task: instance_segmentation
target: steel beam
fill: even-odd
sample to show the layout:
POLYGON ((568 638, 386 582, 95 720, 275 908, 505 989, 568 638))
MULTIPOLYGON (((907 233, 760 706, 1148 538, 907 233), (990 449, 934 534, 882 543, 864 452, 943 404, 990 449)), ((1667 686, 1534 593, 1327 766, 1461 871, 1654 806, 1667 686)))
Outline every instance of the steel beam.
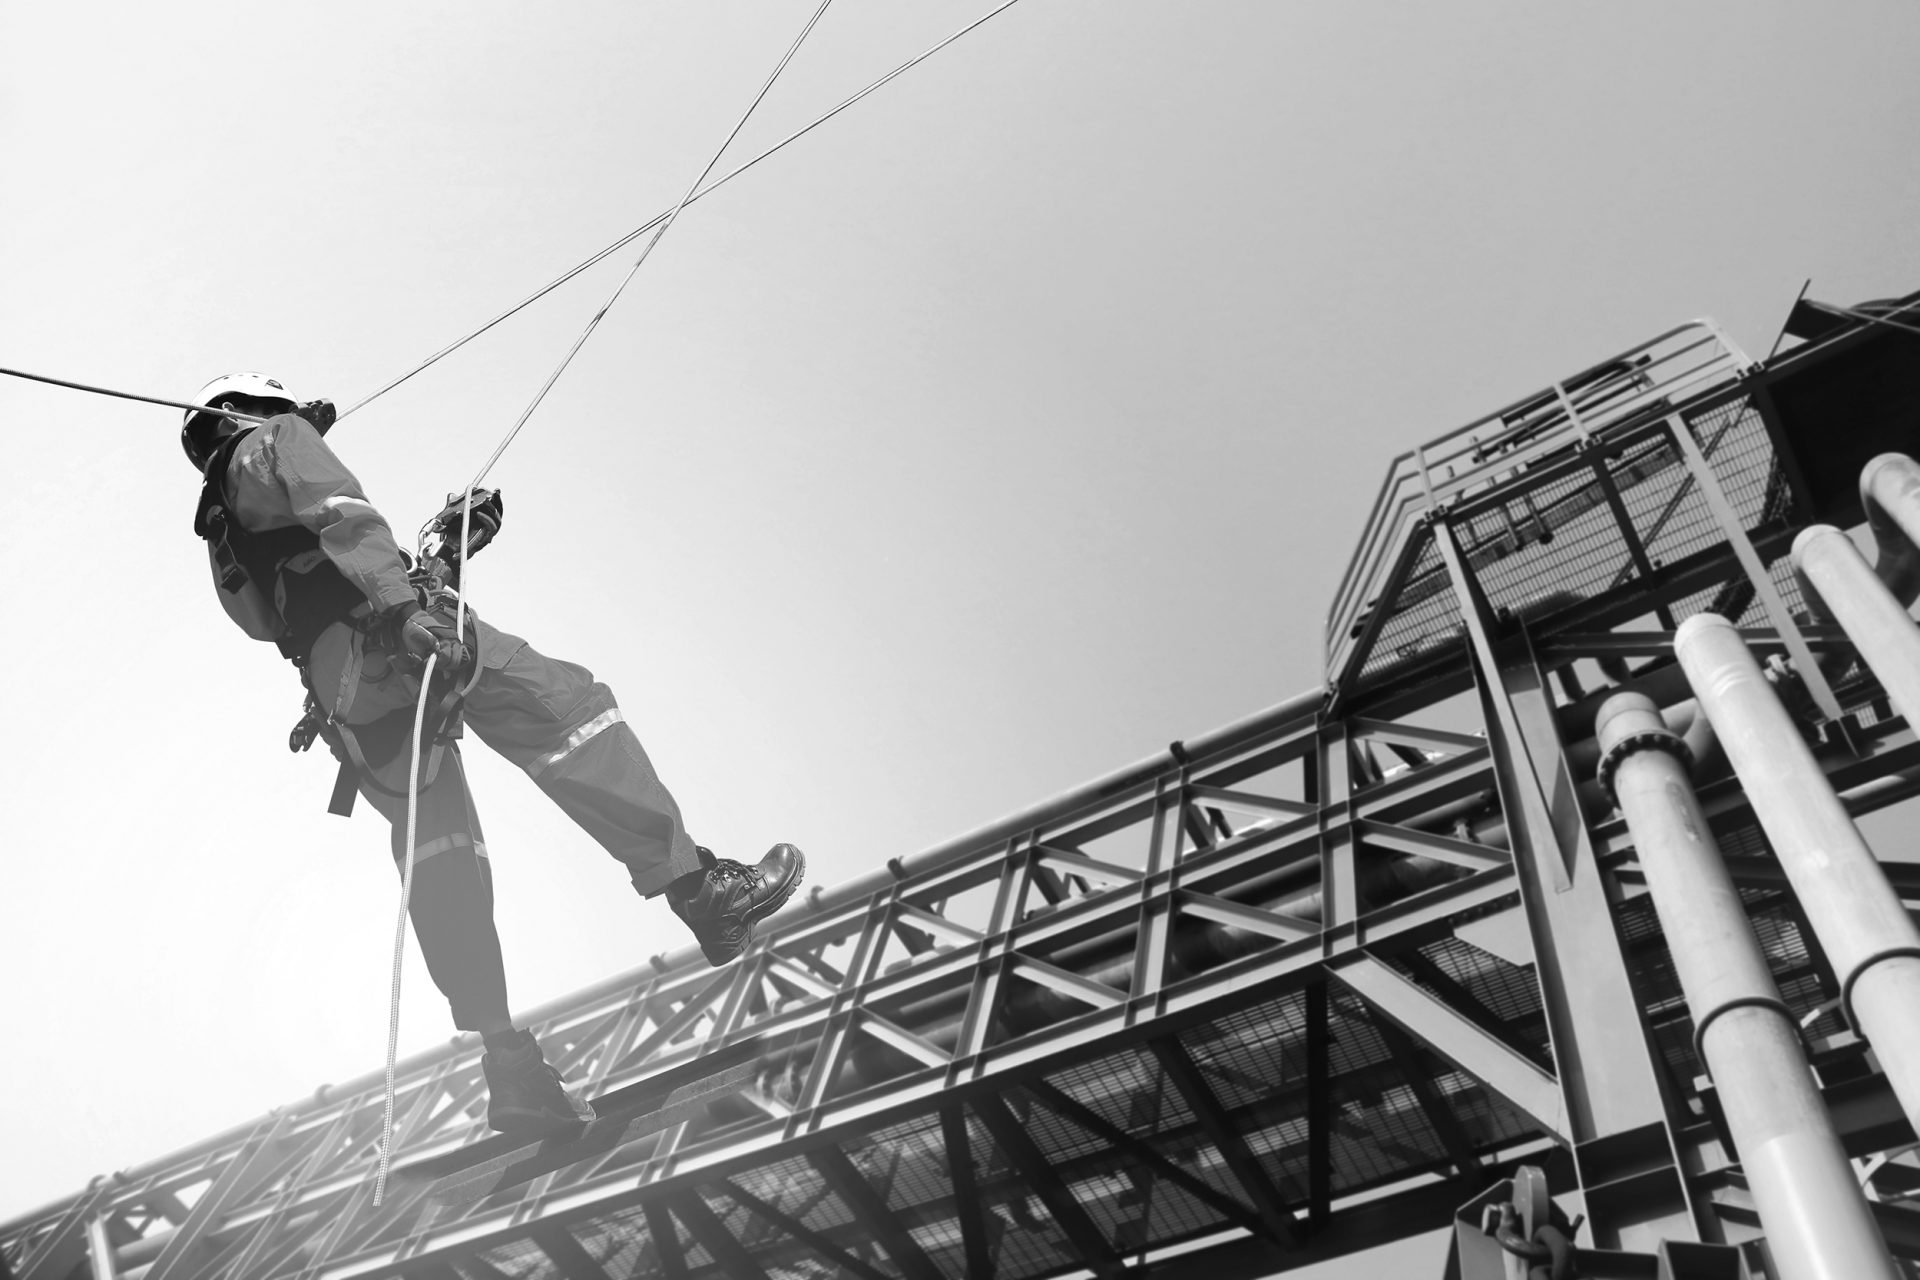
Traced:
POLYGON ((1563 1131, 1561 1090, 1554 1078, 1508 1046, 1503 1039, 1491 1036, 1373 956, 1362 953, 1330 968, 1331 975, 1359 995, 1372 1012, 1384 1017, 1463 1070, 1483 1082, 1549 1134, 1564 1142, 1570 1136, 1563 1131))
POLYGON ((644 1215, 648 1223, 650 1236, 667 1280, 690 1280, 690 1274, 674 1217, 664 1201, 655 1199, 644 1202, 644 1215))
POLYGON ((1151 1050, 1187 1106, 1227 1162, 1232 1173, 1267 1228, 1267 1233, 1286 1247, 1296 1247, 1300 1240, 1293 1214, 1260 1165, 1225 1107, 1207 1084, 1199 1067, 1183 1046, 1173 1039, 1158 1039, 1150 1042, 1151 1050))
POLYGON ((1101 1231, 1000 1098, 990 1097, 977 1100, 974 1110, 1022 1180, 1039 1196, 1074 1248, 1080 1260, 1104 1280, 1115 1280, 1127 1271, 1114 1245, 1101 1231))
POLYGON ((913 1238, 887 1201, 860 1173, 843 1151, 831 1146, 809 1153, 808 1160, 857 1218, 872 1228, 893 1262, 908 1280, 943 1280, 942 1275, 913 1238))
POLYGON ((1258 1234, 1268 1234, 1268 1224, 1244 1204, 1218 1191, 1211 1185, 1162 1155, 1147 1142, 1108 1121, 1098 1113, 1042 1078, 1029 1081, 1023 1086, 1043 1107, 1104 1140, 1114 1148, 1216 1210, 1231 1223, 1258 1234))
MULTIPOLYGON (((746 1190, 730 1179, 722 1179, 718 1184, 728 1197, 768 1223, 785 1231, 811 1248, 829 1265, 867 1280, 893 1280, 878 1268, 848 1252, 826 1235, 809 1227, 799 1219, 783 1212, 770 1203, 746 1190)), ((969 1275, 980 1275, 990 1280, 990 1271, 975 1271, 970 1264, 969 1275)))
POLYGON ((1557 1128, 1571 1137, 1597 1243, 1649 1252, 1663 1238, 1700 1239, 1700 1222, 1683 1176, 1657 1064, 1614 926, 1611 897, 1595 854, 1559 733, 1555 702, 1524 631, 1503 635, 1478 582, 1467 567, 1447 520, 1436 521, 1433 533, 1461 604, 1516 870, 1526 911, 1565 1113, 1557 1128))
POLYGON ((682 1194, 670 1202, 671 1211, 686 1223, 697 1242, 703 1246, 729 1280, 766 1280, 766 1272, 713 1211, 702 1195, 696 1191, 682 1194))
POLYGON ((606 1272, 585 1249, 571 1231, 563 1226, 550 1224, 536 1227, 528 1234, 553 1263, 564 1280, 610 1280, 606 1272))

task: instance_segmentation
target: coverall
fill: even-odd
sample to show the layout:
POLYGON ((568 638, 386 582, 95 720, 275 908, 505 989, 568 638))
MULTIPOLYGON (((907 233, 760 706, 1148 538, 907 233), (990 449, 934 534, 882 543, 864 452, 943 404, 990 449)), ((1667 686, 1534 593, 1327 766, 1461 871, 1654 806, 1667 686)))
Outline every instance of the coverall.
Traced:
MULTIPOLYGON (((318 550, 286 560, 272 584, 249 581, 236 592, 219 588, 221 568, 213 565, 217 592, 229 615, 255 640, 283 639, 289 595, 302 591, 301 576, 329 562, 366 600, 350 617, 324 627, 305 656, 306 680, 322 709, 354 733, 375 777, 360 777, 359 792, 391 822, 395 862, 404 857, 410 740, 420 681, 355 620, 417 602, 390 527, 318 431, 296 415, 280 415, 253 430, 234 449, 222 482, 230 520, 252 534, 299 525, 318 536, 318 550)), ((464 722, 488 745, 521 767, 558 805, 626 868, 637 891, 650 898, 702 864, 671 797, 608 689, 581 666, 543 656, 523 640, 477 620, 469 609, 467 637, 481 669, 464 705, 464 722)), ((411 915, 429 973, 450 1004, 456 1026, 472 1031, 509 1018, 486 847, 455 743, 448 744, 434 780, 418 792, 411 915)))

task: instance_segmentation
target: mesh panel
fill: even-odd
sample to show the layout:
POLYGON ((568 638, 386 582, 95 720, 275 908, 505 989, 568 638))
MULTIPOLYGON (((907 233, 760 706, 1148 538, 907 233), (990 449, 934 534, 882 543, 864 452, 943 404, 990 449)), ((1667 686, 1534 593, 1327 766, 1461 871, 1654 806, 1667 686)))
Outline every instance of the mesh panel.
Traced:
MULTIPOLYGON (((990 1230, 997 1238, 996 1275, 1010 1280, 1052 1272, 1078 1256, 1039 1197, 1031 1192, 1012 1170, 1011 1162, 976 1117, 967 1116, 969 1139, 974 1154, 983 1214, 991 1216, 990 1230)), ((962 1269, 949 1269, 948 1275, 962 1276, 962 1269)))
POLYGON ((1382 1182, 1445 1158, 1444 1148, 1422 1111, 1412 1088, 1401 1079, 1388 1046, 1360 1000, 1342 987, 1328 987, 1329 1063, 1333 1078, 1330 1129, 1333 1192, 1337 1195, 1357 1187, 1382 1182))
MULTIPOLYGON (((1221 1222, 1222 1216, 1162 1174, 1121 1152, 1104 1138, 1051 1112, 1041 1102, 1022 1097, 1014 1109, 1033 1141, 1064 1178, 1072 1195, 1085 1209, 1106 1238, 1125 1247, 1145 1240, 1190 1235, 1221 1222)), ((1142 1110, 1153 1110, 1151 1096, 1142 1110)))
POLYGON ((1445 937, 1418 949, 1417 954, 1426 965, 1409 967, 1409 975, 1444 1004, 1454 1004, 1449 987, 1461 990, 1503 1026, 1504 1040, 1543 1070, 1553 1071, 1549 1032, 1545 1020, 1536 973, 1532 965, 1515 965, 1456 938, 1445 937), (1428 966, 1439 975, 1437 980, 1429 975, 1428 966))
POLYGON ((1420 545, 1413 569, 1393 600, 1374 606, 1390 608, 1392 612, 1381 627, 1362 669, 1362 679, 1371 679, 1399 664, 1411 661, 1443 644, 1459 644, 1463 624, 1454 591, 1439 551, 1430 534, 1423 531, 1415 535, 1420 545))
POLYGON ((1225 1108, 1275 1188, 1288 1201, 1305 1199, 1307 1184, 1306 1043, 1305 996, 1296 992, 1264 1005, 1226 1017, 1182 1037, 1182 1043, 1201 1070, 1207 1084, 1225 1108))
MULTIPOLYGON (((1509 499, 1456 517, 1454 528, 1466 561, 1493 606, 1533 620, 1631 583, 1639 573, 1628 531, 1656 570, 1723 543, 1726 537, 1672 439, 1656 433, 1629 446, 1603 464, 1625 515, 1626 528, 1590 464, 1529 489, 1516 483, 1509 499)), ((1779 527, 1793 518, 1791 495, 1759 413, 1743 399, 1690 415, 1687 422, 1744 530, 1779 527)), ((1374 681, 1401 665, 1439 656, 1441 644, 1456 644, 1461 622, 1451 583, 1430 534, 1420 531, 1415 567, 1394 598, 1374 605, 1390 611, 1372 649, 1361 656, 1361 681, 1374 681)), ((1738 577, 1700 593, 1675 610, 1676 618, 1708 608, 1734 619, 1750 610, 1755 592, 1738 577)), ((1799 595, 1783 558, 1774 567, 1775 579, 1797 608, 1799 595)))
MULTIPOLYGON (((830 1190, 821 1174, 804 1158, 797 1158, 738 1173, 731 1180, 744 1191, 767 1203, 775 1210, 824 1235, 843 1250, 891 1275, 900 1273, 875 1241, 871 1227, 856 1222, 845 1204, 830 1190)), ((778 1227, 766 1224, 762 1227, 743 1227, 735 1233, 746 1242, 760 1238, 753 1233, 764 1229, 768 1239, 786 1238, 778 1227)), ((760 1222, 757 1213, 746 1216, 760 1222)), ((720 1202, 713 1202, 717 1214, 720 1202)))
POLYGON ((562 1280, 557 1268, 548 1259, 545 1253, 531 1239, 519 1239, 506 1242, 480 1252, 477 1256, 486 1265, 514 1280, 562 1280))
POLYGON ((572 1233, 586 1251, 609 1275, 631 1277, 635 1280, 663 1275, 661 1265, 644 1211, 638 1208, 571 1225, 572 1233))
MULTIPOLYGON (((1128 1051, 1086 1066, 1074 1068, 1050 1078, 1052 1084, 1114 1126, 1150 1143, 1160 1154, 1227 1197, 1242 1201, 1243 1195, 1221 1157, 1182 1098, 1151 1056, 1143 1051, 1128 1051)), ((1196 1202, 1196 1212, 1211 1218, 1214 1211, 1196 1202)), ((1186 1195, 1175 1186, 1162 1183, 1166 1191, 1186 1195)))
POLYGON ((964 1268, 954 1268, 965 1257, 959 1250, 962 1238, 952 1213, 953 1187, 939 1118, 930 1115, 891 1127, 865 1139, 843 1143, 843 1150, 862 1178, 883 1198, 918 1245, 948 1275, 960 1277, 964 1268))
POLYGON ((1580 470, 1495 508, 1475 514, 1459 530, 1468 558, 1491 604, 1524 617, 1542 616, 1605 590, 1630 561, 1626 545, 1601 485, 1589 470, 1580 470))

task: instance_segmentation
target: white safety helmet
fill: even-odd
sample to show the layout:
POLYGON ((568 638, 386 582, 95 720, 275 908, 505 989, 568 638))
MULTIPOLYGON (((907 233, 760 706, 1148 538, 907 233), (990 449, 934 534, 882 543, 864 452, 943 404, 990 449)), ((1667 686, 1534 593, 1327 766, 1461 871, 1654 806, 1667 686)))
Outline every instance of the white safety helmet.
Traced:
MULTIPOLYGON (((193 397, 193 402, 214 409, 226 404, 241 412, 265 416, 294 410, 298 403, 280 381, 257 372, 235 372, 213 379, 193 397)), ((235 421, 216 412, 189 410, 185 415, 181 436, 183 448, 197 470, 203 470, 220 442, 242 428, 235 421)))

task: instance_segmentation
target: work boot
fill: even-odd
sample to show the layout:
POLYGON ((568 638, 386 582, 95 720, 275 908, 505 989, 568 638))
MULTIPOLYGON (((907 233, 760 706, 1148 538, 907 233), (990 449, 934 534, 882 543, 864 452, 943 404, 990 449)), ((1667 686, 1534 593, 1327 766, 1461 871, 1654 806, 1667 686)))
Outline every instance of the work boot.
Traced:
POLYGON ((545 1061, 541 1050, 531 1032, 520 1028, 506 1036, 490 1038, 481 1064, 489 1089, 488 1120, 494 1130, 517 1134, 549 1131, 568 1124, 585 1123, 596 1118, 593 1108, 566 1088, 558 1072, 545 1061))
POLYGON ((774 845, 755 868, 715 856, 704 847, 698 848, 703 869, 677 878, 665 891, 669 906, 692 930, 710 964, 720 966, 742 954, 750 940, 754 923, 772 914, 788 900, 803 878, 806 860, 800 850, 787 842, 774 845))

